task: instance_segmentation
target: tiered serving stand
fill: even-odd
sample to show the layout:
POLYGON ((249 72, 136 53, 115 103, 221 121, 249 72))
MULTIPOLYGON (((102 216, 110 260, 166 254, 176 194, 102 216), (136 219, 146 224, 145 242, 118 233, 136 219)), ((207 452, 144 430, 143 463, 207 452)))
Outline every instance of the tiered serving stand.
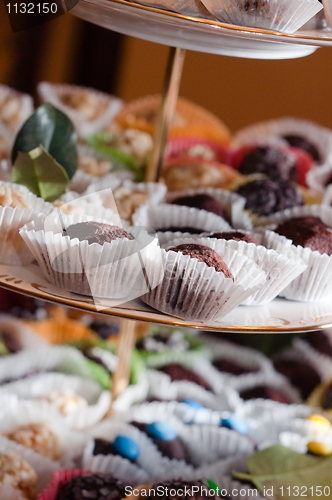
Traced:
MULTIPOLYGON (((164 10, 144 6, 124 0, 80 0, 76 7, 71 11, 73 15, 108 29, 124 34, 167 45, 171 47, 164 85, 162 101, 156 128, 154 153, 147 172, 147 181, 154 181, 158 179, 169 126, 176 104, 182 69, 186 49, 208 53, 239 57, 261 59, 287 59, 307 56, 322 46, 332 46, 332 31, 328 29, 322 30, 299 31, 292 35, 260 29, 235 26, 200 18, 189 17, 164 10)), ((25 267, 15 267, 0 265, 0 286, 21 293, 55 303, 88 311, 123 318, 118 353, 120 362, 113 378, 113 394, 115 398, 127 385, 130 354, 135 338, 135 320, 174 326, 189 327, 219 332, 264 333, 298 333, 332 327, 332 301, 309 304, 276 299, 268 305, 258 307, 240 306, 217 323, 203 324, 181 320, 155 311, 142 303, 139 299, 113 307, 111 300, 94 300, 65 291, 52 285, 46 281, 37 265, 32 264, 25 267)))

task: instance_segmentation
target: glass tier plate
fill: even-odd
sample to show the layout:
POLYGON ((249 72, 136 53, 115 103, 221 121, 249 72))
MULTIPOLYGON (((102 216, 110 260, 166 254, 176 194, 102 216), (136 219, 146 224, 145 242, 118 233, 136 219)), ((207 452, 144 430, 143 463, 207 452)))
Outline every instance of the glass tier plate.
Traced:
POLYGON ((92 300, 92 298, 68 292, 50 284, 44 277, 39 267, 35 263, 23 267, 0 265, 0 286, 4 288, 47 301, 88 311, 136 320, 172 326, 181 326, 222 332, 261 333, 292 333, 310 331, 332 327, 332 305, 330 301, 313 304, 293 302, 282 299, 276 299, 268 305, 259 307, 239 306, 219 322, 206 324, 184 321, 171 316, 160 313, 147 306, 139 299, 127 303, 120 306, 112 307, 112 302, 106 299, 92 300))
POLYGON ((166 45, 208 53, 237 57, 265 59, 285 59, 301 57, 311 54, 320 46, 332 46, 332 31, 328 29, 324 30, 299 31, 292 35, 263 29, 251 28, 232 25, 201 18, 191 17, 155 8, 148 7, 122 0, 80 0, 71 13, 78 17, 103 27, 123 34, 166 45))

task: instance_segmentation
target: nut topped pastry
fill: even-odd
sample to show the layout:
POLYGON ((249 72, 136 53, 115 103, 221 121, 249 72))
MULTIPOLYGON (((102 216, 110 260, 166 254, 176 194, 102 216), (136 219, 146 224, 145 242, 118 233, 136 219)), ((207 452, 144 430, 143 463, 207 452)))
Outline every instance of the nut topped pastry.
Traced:
POLYGON ((12 187, 8 184, 2 184, 0 187, 0 206, 4 207, 6 206, 14 208, 26 208, 31 209, 32 207, 26 199, 28 191, 21 188, 15 188, 13 184, 12 187))
POLYGON ((44 424, 36 423, 32 423, 18 427, 7 433, 2 434, 7 438, 27 448, 29 448, 40 454, 53 460, 58 460, 61 456, 61 451, 59 446, 58 439, 51 429, 44 424))
POLYGON ((31 466, 16 453, 0 453, 0 484, 4 484, 9 485, 18 490, 26 500, 36 500, 37 496, 37 475, 31 466))

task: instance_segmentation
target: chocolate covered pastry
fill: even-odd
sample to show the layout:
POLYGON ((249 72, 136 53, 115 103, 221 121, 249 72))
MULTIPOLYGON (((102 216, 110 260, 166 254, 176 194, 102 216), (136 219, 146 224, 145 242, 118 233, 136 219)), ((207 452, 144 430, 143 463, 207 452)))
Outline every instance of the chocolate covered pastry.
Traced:
POLYGON ((113 226, 109 224, 98 222, 92 221, 88 221, 70 225, 63 232, 63 236, 68 236, 72 239, 77 238, 81 241, 87 240, 89 244, 96 243, 102 245, 107 242, 108 243, 120 238, 126 238, 130 240, 134 240, 133 236, 123 229, 117 226, 113 226))
POLYGON ((91 474, 83 476, 77 476, 62 484, 60 487, 55 500, 119 500, 125 497, 125 485, 119 480, 108 474, 91 474))
POLYGON ((199 262, 203 262, 209 267, 213 267, 218 272, 224 273, 225 277, 228 278, 234 279, 234 278, 231 272, 221 256, 217 252, 210 248, 203 245, 197 244, 183 244, 171 248, 167 251, 181 252, 183 255, 187 255, 198 260, 199 262))
POLYGON ((275 232, 286 237, 287 238, 292 240, 294 245, 299 245, 303 247, 309 248, 314 251, 317 251, 322 254, 326 253, 331 256, 332 250, 332 234, 318 217, 310 216, 305 217, 300 217, 291 219, 279 224, 275 230, 275 232))
POLYGON ((277 180, 281 179, 287 181, 297 182, 296 163, 295 157, 291 154, 284 151, 277 147, 269 146, 259 146, 243 156, 238 168, 239 172, 243 175, 247 175, 259 173, 267 176, 273 179, 277 180))

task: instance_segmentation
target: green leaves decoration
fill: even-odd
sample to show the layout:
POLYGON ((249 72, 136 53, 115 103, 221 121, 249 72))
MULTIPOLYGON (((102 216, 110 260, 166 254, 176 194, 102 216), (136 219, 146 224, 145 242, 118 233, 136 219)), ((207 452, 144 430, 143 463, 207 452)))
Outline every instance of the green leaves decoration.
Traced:
POLYGON ((276 445, 258 452, 249 457, 246 462, 249 473, 233 472, 234 477, 240 479, 251 482, 268 498, 273 496, 273 500, 289 500, 298 497, 305 496, 307 500, 311 500, 315 499, 319 496, 326 497, 325 493, 329 490, 328 499, 332 493, 332 455, 326 458, 318 458, 313 456, 301 454, 280 445, 276 445))
POLYGON ((142 169, 134 157, 129 154, 124 152, 119 149, 115 148, 111 145, 114 135, 107 132, 99 132, 87 138, 87 144, 92 148, 104 158, 112 161, 115 170, 118 169, 123 169, 132 171, 135 175, 135 180, 139 182, 144 180, 144 173, 142 169))
POLYGON ((39 107, 25 122, 18 133, 13 147, 12 156, 13 167, 11 177, 12 182, 24 185, 38 196, 50 202, 55 200, 64 193, 69 182, 75 173, 78 165, 77 144, 77 136, 73 124, 65 114, 47 102, 39 107))
POLYGON ((69 179, 67 172, 41 145, 31 151, 26 153, 19 152, 12 170, 11 179, 14 183, 25 185, 31 192, 47 201, 51 202, 55 200, 65 192, 69 179))

